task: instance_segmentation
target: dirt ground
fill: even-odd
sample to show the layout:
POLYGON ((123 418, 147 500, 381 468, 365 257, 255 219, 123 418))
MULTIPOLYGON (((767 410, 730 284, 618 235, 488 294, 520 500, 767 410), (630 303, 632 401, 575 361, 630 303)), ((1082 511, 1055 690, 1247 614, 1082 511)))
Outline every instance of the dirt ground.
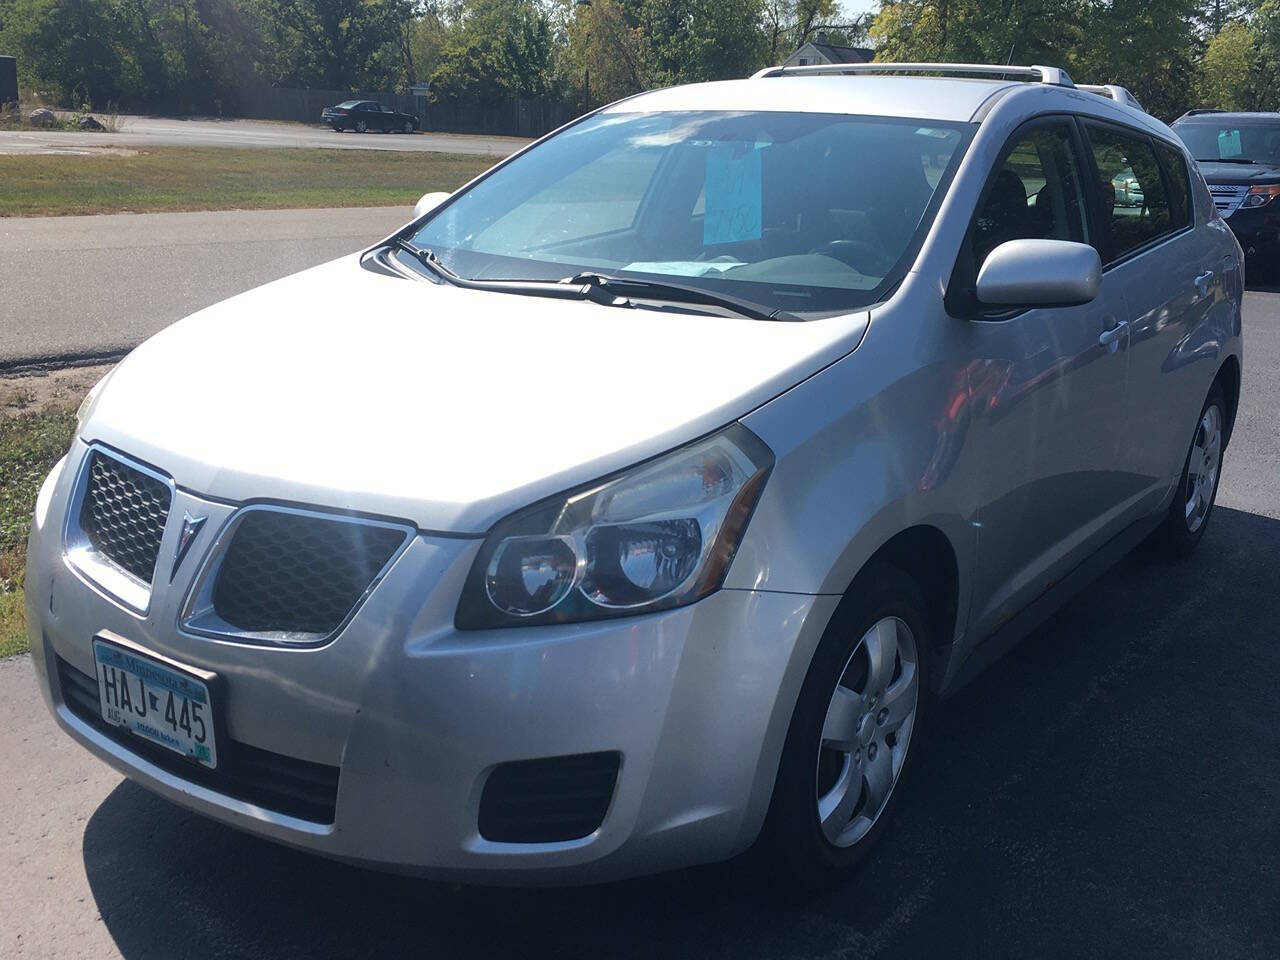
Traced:
POLYGON ((0 417, 9 417, 25 413, 41 413, 76 409, 92 386, 111 369, 114 364, 106 364, 11 375, 0 377, 0 417))

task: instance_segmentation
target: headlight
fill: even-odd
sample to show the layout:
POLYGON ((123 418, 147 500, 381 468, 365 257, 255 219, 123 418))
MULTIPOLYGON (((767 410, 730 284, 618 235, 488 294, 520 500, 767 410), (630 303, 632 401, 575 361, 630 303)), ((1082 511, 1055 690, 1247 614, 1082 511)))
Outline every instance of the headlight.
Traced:
POLYGON ((589 486, 545 501, 500 522, 489 535, 472 569, 455 618, 460 629, 571 622, 647 612, 691 603, 720 587, 774 462, 766 445, 743 426, 735 424, 717 434, 589 486))
POLYGON ((1280 184, 1251 187, 1243 205, 1250 208, 1261 207, 1271 202, 1276 196, 1280 195, 1280 184))

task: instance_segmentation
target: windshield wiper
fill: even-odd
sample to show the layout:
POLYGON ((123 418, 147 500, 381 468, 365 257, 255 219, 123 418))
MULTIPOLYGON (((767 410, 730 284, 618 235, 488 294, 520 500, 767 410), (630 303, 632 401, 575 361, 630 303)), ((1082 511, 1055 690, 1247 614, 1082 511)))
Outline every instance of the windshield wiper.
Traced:
POLYGON ((417 246, 404 239, 395 239, 394 245, 408 254, 441 281, 467 289, 564 299, 589 300, 611 306, 632 306, 631 297, 716 306, 755 320, 799 322, 800 318, 793 314, 729 295, 714 292, 690 285, 617 277, 587 271, 558 281, 523 280, 471 279, 462 277, 443 264, 431 250, 417 246))
POLYGON ((716 306, 755 320, 799 322, 800 318, 779 308, 772 308, 734 296, 712 291, 695 285, 613 276, 586 270, 560 282, 568 285, 583 284, 624 297, 632 297, 716 306))
POLYGON ((403 239, 395 239, 393 245, 409 254, 440 281, 466 289, 510 293, 519 295, 581 300, 587 299, 612 305, 630 305, 624 301, 618 303, 618 297, 584 283, 575 286, 556 281, 486 279, 471 279, 460 276, 448 267, 428 248, 417 246, 403 239))
POLYGON ((1257 161, 1252 159, 1241 157, 1233 157, 1229 158, 1217 158, 1203 159, 1197 158, 1197 162, 1220 163, 1233 163, 1240 164, 1257 165, 1257 161))

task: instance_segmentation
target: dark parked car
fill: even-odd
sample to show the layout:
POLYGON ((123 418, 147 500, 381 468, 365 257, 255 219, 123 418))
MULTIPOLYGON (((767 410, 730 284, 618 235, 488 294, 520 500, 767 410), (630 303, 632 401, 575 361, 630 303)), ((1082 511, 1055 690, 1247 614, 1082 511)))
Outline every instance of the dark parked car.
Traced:
POLYGON ((361 134, 371 130, 409 134, 418 131, 419 120, 416 116, 398 111, 389 106, 366 100, 349 100, 334 106, 323 108, 321 121, 338 132, 349 129, 361 134))
POLYGON ((1267 282, 1280 281, 1280 203, 1271 204, 1280 193, 1280 113, 1232 113, 1214 110, 1194 110, 1180 118, 1172 126, 1196 159, 1220 214, 1226 221, 1242 246, 1252 271, 1267 282))

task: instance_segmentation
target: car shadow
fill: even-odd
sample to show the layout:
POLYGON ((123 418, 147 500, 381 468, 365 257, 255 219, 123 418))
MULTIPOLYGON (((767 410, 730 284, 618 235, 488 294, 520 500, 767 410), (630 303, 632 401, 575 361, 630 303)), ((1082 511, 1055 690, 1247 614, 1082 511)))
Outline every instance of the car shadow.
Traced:
POLYGON ((800 896, 742 861, 603 886, 562 890, 509 890, 459 887, 368 872, 249 837, 171 805, 126 781, 103 801, 85 827, 84 866, 103 922, 128 960, 150 957, 652 957, 1078 956, 1083 954, 1193 956, 1277 955, 1280 874, 1280 776, 1277 624, 1280 619, 1280 520, 1220 507, 1196 557, 1173 564, 1134 552, 934 714, 891 828, 869 863, 852 879, 800 896))

